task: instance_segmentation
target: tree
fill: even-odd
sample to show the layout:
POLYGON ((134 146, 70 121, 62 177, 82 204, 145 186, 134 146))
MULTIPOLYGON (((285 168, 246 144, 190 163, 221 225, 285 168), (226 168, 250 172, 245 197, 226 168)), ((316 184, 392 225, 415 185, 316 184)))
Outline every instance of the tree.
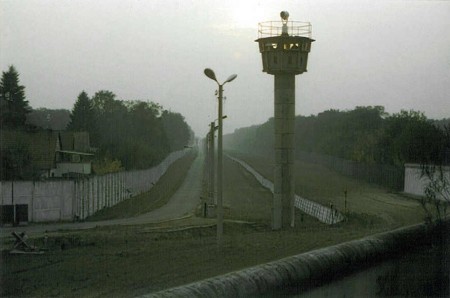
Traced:
POLYGON ((403 166, 406 162, 424 164, 439 164, 442 158, 443 142, 444 138, 443 131, 436 127, 432 122, 427 119, 423 113, 415 111, 406 111, 402 111, 387 118, 384 128, 383 135, 379 143, 379 150, 380 154, 379 158, 382 163, 386 163, 403 166))
POLYGON ((71 120, 70 116, 71 112, 65 109, 55 109, 39 108, 37 109, 33 109, 27 117, 27 123, 35 126, 41 128, 55 130, 63 130, 67 129, 67 127, 71 120))
MULTIPOLYGON (((296 152, 299 156, 304 152, 310 152, 327 155, 369 164, 384 164, 403 167, 406 162, 421 163, 438 163, 446 157, 444 147, 450 148, 450 145, 445 145, 445 131, 449 134, 450 128, 446 128, 444 120, 441 125, 445 129, 441 129, 425 117, 423 113, 414 111, 405 111, 389 116, 382 106, 366 106, 347 111, 331 110, 324 111, 316 116, 297 116, 295 120, 295 138, 296 152)), ((238 129, 233 134, 225 138, 226 145, 242 151, 251 152, 256 154, 273 155, 273 119, 261 125, 238 129)), ((450 149, 448 149, 447 156, 450 156, 450 149)))
POLYGON ((183 116, 179 113, 175 113, 165 110, 163 112, 161 117, 162 119, 164 130, 168 139, 171 151, 175 151, 178 150, 183 149, 185 145, 187 145, 191 138, 191 132, 190 128, 185 121, 183 116))
POLYGON ((421 201, 421 204, 427 216, 426 218, 428 222, 436 221, 440 222, 446 215, 447 210, 450 205, 450 172, 446 171, 442 165, 437 166, 427 165, 422 165, 422 178, 426 178, 428 181, 424 188, 425 196, 421 201), (430 207, 434 209, 434 214, 430 208, 430 207))
POLYGON ((126 103, 128 110, 127 118, 128 117, 126 133, 127 143, 129 147, 128 150, 133 154, 127 154, 125 164, 130 165, 135 168, 147 168, 157 163, 165 157, 170 151, 167 135, 164 130, 161 117, 162 107, 156 103, 140 101, 127 101, 126 103))
POLYGON ((91 133, 93 136, 94 145, 103 148, 114 156, 115 156, 121 144, 123 136, 127 134, 127 130, 126 126, 127 122, 127 109, 123 101, 116 100, 116 96, 112 91, 102 90, 97 92, 92 98, 92 104, 95 115, 96 125, 95 124, 96 130, 91 133))
POLYGON ((421 204, 427 216, 427 220, 430 222, 434 220, 439 223, 446 216, 447 210, 450 205, 450 166, 449 168, 450 162, 448 154, 450 153, 450 125, 443 125, 441 128, 443 137, 442 142, 443 146, 441 158, 438 160, 438 164, 423 163, 421 166, 422 169, 421 178, 426 180, 427 182, 424 189, 425 197, 421 200, 421 204), (434 215, 430 207, 435 210, 434 215))
POLYGON ((124 107, 122 102, 117 100, 116 101, 116 96, 113 92, 106 90, 100 90, 93 95, 92 102, 93 108, 101 115, 107 114, 111 114, 118 110, 118 109, 122 109, 126 107, 124 107))
POLYGON ((109 173, 114 173, 119 172, 124 170, 120 161, 116 159, 115 160, 111 160, 107 158, 102 159, 104 160, 99 160, 99 161, 93 164, 93 170, 95 174, 99 175, 103 175, 109 173))
POLYGON ((15 180, 32 179, 35 174, 33 170, 31 159, 30 148, 29 144, 27 143, 26 139, 16 135, 15 132, 10 132, 15 135, 15 141, 13 145, 8 145, 8 141, 6 144, 1 144, 0 153, 0 181, 9 180, 15 180))
POLYGON ((92 133, 95 129, 95 114, 92 103, 87 94, 84 90, 79 95, 77 100, 75 103, 70 115, 70 121, 68 125, 67 129, 73 131, 84 131, 92 133))
POLYGON ((31 108, 28 102, 25 98, 25 87, 19 84, 19 74, 11 64, 7 72, 3 72, 0 84, 0 127, 4 127, 16 128, 25 126, 27 114, 31 112, 31 108))
POLYGON ((102 90, 95 93, 92 99, 92 103, 96 119, 96 131, 94 135, 93 142, 99 149, 99 158, 102 157, 112 160, 118 160, 126 169, 147 168, 153 166, 159 162, 170 152, 167 138, 160 118, 162 107, 152 102, 136 101, 129 101, 117 100, 116 96, 112 91, 102 90))

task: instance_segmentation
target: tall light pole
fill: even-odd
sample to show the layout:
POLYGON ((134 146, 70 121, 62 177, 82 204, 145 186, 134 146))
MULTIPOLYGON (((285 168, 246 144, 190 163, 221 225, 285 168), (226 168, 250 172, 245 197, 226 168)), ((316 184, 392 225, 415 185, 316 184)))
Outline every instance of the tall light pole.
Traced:
POLYGON ((215 188, 215 150, 214 133, 216 128, 214 122, 210 122, 209 142, 209 146, 210 150, 209 159, 210 164, 209 171, 210 175, 209 180, 209 200, 208 205, 212 205, 216 203, 214 198, 215 188))
MULTIPOLYGON (((215 125, 215 122, 219 119, 215 119, 214 121, 210 123, 210 132, 208 133, 209 139, 209 146, 210 150, 209 159, 210 163, 209 172, 210 176, 209 183, 210 181, 209 188, 209 203, 210 205, 215 204, 217 204, 215 196, 215 184, 216 186, 215 177, 215 131, 220 127, 215 125)), ((227 115, 225 115, 221 118, 223 119, 227 118, 227 115)))
POLYGON ((223 146, 222 142, 223 132, 223 107, 223 87, 226 83, 234 80, 238 76, 235 74, 229 76, 224 83, 220 84, 217 80, 213 69, 205 68, 204 73, 207 77, 216 82, 219 88, 218 97, 218 154, 217 177, 217 243, 220 247, 222 243, 223 229, 223 146))

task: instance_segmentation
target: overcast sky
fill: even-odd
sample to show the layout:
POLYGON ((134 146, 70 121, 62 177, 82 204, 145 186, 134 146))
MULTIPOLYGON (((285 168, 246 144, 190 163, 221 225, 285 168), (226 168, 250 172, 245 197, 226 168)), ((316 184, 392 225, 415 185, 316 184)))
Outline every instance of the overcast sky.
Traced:
POLYGON ((26 95, 32 107, 60 108, 71 109, 79 93, 84 90, 91 96, 98 90, 112 90, 120 99, 131 100, 140 99, 160 103, 165 109, 182 113, 197 135, 203 136, 208 128, 208 123, 217 118, 216 84, 203 75, 203 69, 207 67, 214 69, 220 82, 232 74, 238 74, 237 79, 225 86, 224 113, 229 116, 224 122, 224 132, 231 132, 240 127, 263 123, 273 115, 273 76, 263 73, 257 42, 257 24, 262 21, 279 20, 279 11, 288 10, 291 20, 311 22, 314 41, 308 63, 308 72, 296 77, 296 114, 306 115, 315 114, 331 108, 343 110, 352 109, 356 106, 383 105, 390 114, 402 109, 423 111, 429 118, 439 119, 450 116, 450 1, 405 1, 383 0, 328 1, 320 0, 289 1, 283 0, 271 1, 127 0, 114 1, 44 0, 0 0, 0 65, 3 72, 12 64, 19 70, 21 83, 26 86, 26 95))

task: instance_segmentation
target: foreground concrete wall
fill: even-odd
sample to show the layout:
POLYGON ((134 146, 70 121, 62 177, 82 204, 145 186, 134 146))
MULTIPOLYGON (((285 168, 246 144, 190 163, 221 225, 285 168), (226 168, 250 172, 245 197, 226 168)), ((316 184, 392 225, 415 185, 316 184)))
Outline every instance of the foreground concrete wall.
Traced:
POLYGON ((171 164, 186 154, 189 150, 183 150, 172 153, 157 166, 150 169, 109 174, 100 176, 93 176, 86 179, 74 180, 42 181, 35 182, 23 181, 0 181, 0 205, 11 205, 24 204, 28 205, 28 221, 39 222, 80 219, 84 219, 101 209, 112 206, 131 197, 150 190, 153 186, 167 170, 171 164))
MULTIPOLYGON (((370 265, 375 261, 388 258, 424 243, 429 243, 433 231, 424 224, 417 225, 379 234, 329 247, 316 250, 253 267, 186 285, 147 295, 142 297, 245 297, 263 295, 267 296, 280 290, 289 288, 300 289, 314 285, 318 282, 356 269, 360 269, 370 265)), ((445 228, 450 228, 448 220, 445 228)))
MULTIPOLYGON (((335 209, 331 209, 315 202, 305 199, 295 194, 294 206, 307 214, 316 218, 320 221, 327 224, 334 224, 340 222, 344 220, 344 216, 339 212, 335 209)), ((274 191, 274 185, 272 182, 265 178, 245 162, 239 159, 227 155, 227 157, 238 163, 254 176, 259 183, 264 187, 268 189, 273 193, 274 191)))

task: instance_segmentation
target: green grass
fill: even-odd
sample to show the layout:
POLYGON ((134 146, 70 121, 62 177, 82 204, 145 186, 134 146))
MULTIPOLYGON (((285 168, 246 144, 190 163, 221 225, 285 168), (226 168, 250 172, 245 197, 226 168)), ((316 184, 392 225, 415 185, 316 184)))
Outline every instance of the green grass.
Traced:
MULTIPOLYGON (((360 237, 372 231, 370 226, 366 226, 365 220, 352 220, 344 224, 332 227, 322 224, 308 216, 295 230, 273 232, 266 225, 254 224, 239 224, 226 222, 224 226, 224 245, 222 250, 217 250, 215 233, 215 226, 200 228, 191 228, 171 232, 155 230, 150 226, 114 226, 97 228, 89 231, 49 233, 48 244, 49 251, 43 255, 9 255, 4 251, 1 263, 1 286, 0 296, 91 297, 131 297, 187 283, 307 251, 360 237), (365 226, 360 226, 363 221, 365 226)), ((34 244, 43 247, 43 238, 38 238, 34 244)))
POLYGON ((88 221, 94 221, 132 217, 152 211, 163 206, 178 189, 183 182, 191 165, 196 157, 196 153, 188 153, 187 155, 174 162, 154 186, 149 191, 124 201, 112 207, 103 209, 86 219, 88 221))
MULTIPOLYGON (((424 212, 417 200, 408 197, 402 194, 392 192, 388 189, 380 186, 359 181, 339 174, 321 165, 306 163, 297 161, 295 164, 295 180, 296 194, 326 206, 332 205, 342 212, 346 211, 355 214, 365 214, 376 217, 381 218, 384 224, 386 229, 392 229, 398 227, 420 222, 424 220, 424 212), (344 191, 347 191, 347 210, 345 207, 345 200, 344 191)), ((273 181, 273 159, 247 155, 231 151, 231 155, 241 159, 247 163, 269 180, 273 181)))

